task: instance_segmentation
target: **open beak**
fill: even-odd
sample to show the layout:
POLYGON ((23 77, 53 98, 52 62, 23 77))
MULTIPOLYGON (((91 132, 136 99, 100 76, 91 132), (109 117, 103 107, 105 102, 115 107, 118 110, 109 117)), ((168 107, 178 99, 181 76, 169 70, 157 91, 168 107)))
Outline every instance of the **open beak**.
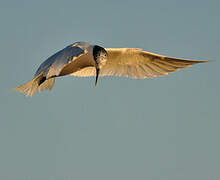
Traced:
POLYGON ((96 70, 96 74, 95 87, 94 85, 95 89, 98 81, 99 73, 100 70, 97 66, 96 70))

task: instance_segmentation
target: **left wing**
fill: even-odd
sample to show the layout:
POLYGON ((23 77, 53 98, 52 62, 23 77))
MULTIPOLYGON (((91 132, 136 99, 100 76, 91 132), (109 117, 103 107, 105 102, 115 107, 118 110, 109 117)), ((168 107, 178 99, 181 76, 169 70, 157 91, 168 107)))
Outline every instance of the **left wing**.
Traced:
MULTIPOLYGON (((154 78, 154 77, 167 75, 168 73, 176 71, 179 69, 188 67, 194 64, 207 62, 209 61, 201 61, 191 60, 176 58, 168 57, 152 53, 135 48, 107 48, 106 50, 108 54, 108 59, 106 63, 100 71, 100 76, 123 76, 132 78, 136 79, 137 78, 145 79, 143 78, 154 78)), ((83 77, 90 76, 95 76, 95 67, 89 67, 81 70, 70 75, 83 77)))

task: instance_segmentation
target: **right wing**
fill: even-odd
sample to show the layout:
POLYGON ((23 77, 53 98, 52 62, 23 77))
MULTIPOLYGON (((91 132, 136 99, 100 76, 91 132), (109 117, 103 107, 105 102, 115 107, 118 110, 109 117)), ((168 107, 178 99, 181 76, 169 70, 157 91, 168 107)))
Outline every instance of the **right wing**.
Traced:
POLYGON ((78 42, 68 46, 62 50, 56 53, 50 57, 40 65, 40 66, 35 74, 35 77, 39 75, 43 71, 47 78, 53 77, 66 75, 74 72, 79 70, 84 67, 91 66, 93 62, 91 52, 91 47, 92 47, 89 43, 83 42, 78 42))

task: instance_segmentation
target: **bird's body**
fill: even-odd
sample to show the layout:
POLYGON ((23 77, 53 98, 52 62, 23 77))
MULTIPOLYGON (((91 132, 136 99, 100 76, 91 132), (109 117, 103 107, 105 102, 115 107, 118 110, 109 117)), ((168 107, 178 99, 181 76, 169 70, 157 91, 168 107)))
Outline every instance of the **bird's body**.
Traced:
POLYGON ((163 56, 145 51, 135 48, 103 48, 99 46, 90 44, 86 42, 77 42, 70 45, 50 57, 42 63, 36 72, 35 76, 32 80, 27 83, 16 88, 14 90, 25 93, 28 96, 32 96, 36 90, 40 91, 52 89, 56 77, 68 75, 85 77, 90 76, 96 76, 96 80, 95 87, 99 76, 122 76, 134 78, 139 78, 143 79, 148 78, 153 78, 157 76, 167 75, 170 71, 171 72, 175 71, 181 68, 185 68, 190 66, 193 64, 206 62, 208 61, 202 61, 188 60, 163 56))

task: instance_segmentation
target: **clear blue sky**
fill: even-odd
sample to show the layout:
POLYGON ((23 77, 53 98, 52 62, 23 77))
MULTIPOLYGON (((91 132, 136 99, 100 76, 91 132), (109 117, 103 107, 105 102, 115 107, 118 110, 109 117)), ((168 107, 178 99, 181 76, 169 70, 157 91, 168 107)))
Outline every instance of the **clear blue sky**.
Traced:
POLYGON ((220 179, 220 145, 219 141, 220 133, 220 85, 219 81, 220 49, 220 0, 165 0, 99 1, 95 0, 79 1, 11 0, 2 0, 0 8, 0 52, 0 83, 0 179, 5 180, 89 180, 187 180, 195 180, 220 179), (114 77, 99 78, 98 88, 94 89, 94 78, 86 78, 66 77, 58 78, 53 91, 37 94, 31 98, 26 98, 21 94, 9 90, 31 79, 38 67, 46 58, 75 41, 86 41, 106 47, 135 47, 169 56, 207 60, 212 59, 214 63, 200 64, 157 79, 136 80, 114 77))

